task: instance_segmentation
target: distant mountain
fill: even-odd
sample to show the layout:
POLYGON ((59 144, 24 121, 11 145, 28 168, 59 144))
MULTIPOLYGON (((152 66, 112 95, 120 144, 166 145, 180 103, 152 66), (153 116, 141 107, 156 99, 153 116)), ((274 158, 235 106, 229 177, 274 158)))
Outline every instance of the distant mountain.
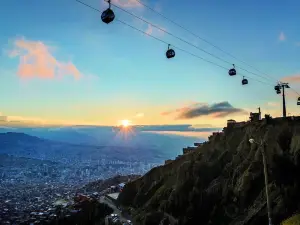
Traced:
POLYGON ((146 146, 142 148, 125 147, 117 146, 104 146, 84 145, 64 143, 43 139, 22 133, 9 132, 0 134, 0 153, 5 153, 21 157, 28 157, 32 158, 45 159, 53 161, 60 161, 64 160, 69 162, 74 161, 95 160, 93 161, 103 160, 138 161, 158 162, 163 160, 163 155, 156 149, 152 149, 146 146))
MULTIPOLYGON (((123 133, 113 132, 113 127, 85 127, 76 126, 72 127, 56 127, 48 128, 50 127, 38 128, 15 128, 12 130, 9 128, 0 128, 0 132, 21 132, 44 139, 46 139, 57 142, 64 142, 70 144, 96 146, 106 146, 106 151, 111 156, 114 150, 128 153, 127 158, 131 156, 135 159, 138 153, 140 159, 142 153, 144 158, 148 157, 149 161, 153 155, 157 158, 159 158, 161 163, 168 158, 174 158, 182 152, 182 148, 191 145, 195 142, 203 142, 205 139, 175 135, 169 135, 143 132, 140 127, 131 133, 123 133), (131 151, 124 151, 125 146, 127 150, 131 149, 131 151)), ((142 129, 150 130, 151 129, 147 127, 142 129)), ((169 130, 175 129, 172 126, 169 130)))
POLYGON ((45 140, 40 139, 40 138, 28 135, 24 133, 12 132, 8 132, 6 133, 0 133, 0 144, 2 145, 4 143, 13 143, 17 141, 22 142, 45 142, 45 140))

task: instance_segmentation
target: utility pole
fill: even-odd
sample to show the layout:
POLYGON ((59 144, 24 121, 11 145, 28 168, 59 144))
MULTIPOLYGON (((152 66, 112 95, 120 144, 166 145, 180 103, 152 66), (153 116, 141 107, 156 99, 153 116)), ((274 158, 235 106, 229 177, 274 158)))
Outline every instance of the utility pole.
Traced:
POLYGON ((290 88, 288 84, 289 83, 281 83, 283 82, 280 83, 273 88, 275 89, 277 94, 280 94, 281 93, 281 89, 282 89, 282 93, 283 107, 283 117, 286 117, 286 109, 285 94, 285 88, 290 88))
POLYGON ((267 207, 268 221, 269 221, 268 225, 273 225, 272 220, 272 212, 270 199, 269 194, 268 182, 269 184, 268 178, 268 174, 267 163, 265 150, 266 144, 261 139, 260 143, 256 142, 254 139, 250 139, 249 141, 251 144, 255 143, 258 145, 262 155, 263 163, 263 170, 264 174, 265 188, 266 197, 267 207))

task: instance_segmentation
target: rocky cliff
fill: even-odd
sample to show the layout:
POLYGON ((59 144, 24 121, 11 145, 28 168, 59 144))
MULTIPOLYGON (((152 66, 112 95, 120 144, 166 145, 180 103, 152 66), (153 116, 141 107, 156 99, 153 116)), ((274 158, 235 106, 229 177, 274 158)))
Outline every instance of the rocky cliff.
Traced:
POLYGON ((235 225, 253 225, 268 224, 267 215, 265 191, 263 167, 261 147, 265 152, 269 177, 268 187, 270 194, 273 222, 276 224, 297 212, 300 208, 300 117, 283 119, 279 118, 250 123, 238 124, 234 127, 225 129, 224 133, 214 135, 210 140, 192 152, 166 165, 154 168, 142 177, 126 185, 118 200, 125 207, 131 208, 137 224, 169 224, 192 225, 196 224, 235 225), (263 141, 263 145, 249 143, 250 137, 258 142, 263 141))

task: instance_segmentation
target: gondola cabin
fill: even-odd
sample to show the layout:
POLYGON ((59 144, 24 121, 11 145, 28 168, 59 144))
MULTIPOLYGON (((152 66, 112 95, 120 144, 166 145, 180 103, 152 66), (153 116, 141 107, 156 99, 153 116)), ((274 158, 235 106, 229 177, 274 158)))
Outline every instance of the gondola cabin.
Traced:
POLYGON ((109 8, 104 11, 103 12, 101 16, 101 18, 104 23, 108 24, 112 22, 114 20, 115 16, 114 12, 109 8))
POLYGON ((298 105, 300 105, 300 97, 298 97, 297 104, 298 105))
POLYGON ((230 76, 232 76, 236 75, 236 71, 233 67, 233 69, 230 69, 228 73, 229 73, 230 76))
POLYGON ((231 77, 232 76, 236 75, 236 71, 235 66, 233 63, 233 68, 228 71, 228 73, 231 77))
POLYGON ((242 81, 242 85, 244 85, 248 84, 248 80, 245 78, 243 78, 242 81))
POLYGON ((277 84, 274 88, 275 91, 280 90, 280 86, 278 85, 277 84))
POLYGON ((175 55, 175 51, 172 49, 168 49, 166 53, 166 57, 169 59, 174 57, 175 55))
POLYGON ((276 90, 277 95, 278 94, 281 94, 281 90, 277 89, 279 90, 276 90))

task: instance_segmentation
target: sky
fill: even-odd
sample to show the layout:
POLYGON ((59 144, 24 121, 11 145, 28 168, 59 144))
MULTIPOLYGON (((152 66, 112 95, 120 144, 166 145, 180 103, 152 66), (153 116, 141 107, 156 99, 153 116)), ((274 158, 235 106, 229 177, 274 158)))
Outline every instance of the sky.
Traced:
MULTIPOLYGON (((121 23, 116 20, 109 24, 102 23, 101 14, 73 0, 32 0, 23 5, 17 0, 2 2, 0 10, 0 45, 1 49, 0 62, 0 119, 4 123, 114 125, 126 119, 138 125, 175 124, 209 125, 218 127, 225 124, 227 119, 247 120, 250 111, 255 112, 260 105, 263 115, 268 112, 274 117, 282 115, 282 97, 274 92, 276 80, 287 81, 293 89, 300 93, 300 19, 299 14, 300 2, 296 0, 277 1, 265 0, 240 1, 192 0, 188 1, 170 0, 142 0, 145 4, 223 50, 217 49, 188 32, 164 19, 135 0, 112 0, 112 3, 158 26, 161 30, 140 20, 113 6, 116 18, 165 42, 158 41, 121 23), (238 74, 243 74, 249 81, 249 85, 241 86, 242 76, 230 77, 226 70, 179 50, 179 48, 229 69, 235 64, 238 74), (167 59, 165 55, 167 47, 168 42, 177 54, 173 59, 167 59), (262 78, 242 70, 243 69, 255 73, 267 78, 262 78), (187 42, 180 41, 172 35, 179 37, 187 42)), ((298 115, 297 101, 298 95, 290 89, 287 92, 287 115, 298 115)), ((109 6, 106 2, 98 0, 81 0, 85 3, 103 11, 109 6)))

